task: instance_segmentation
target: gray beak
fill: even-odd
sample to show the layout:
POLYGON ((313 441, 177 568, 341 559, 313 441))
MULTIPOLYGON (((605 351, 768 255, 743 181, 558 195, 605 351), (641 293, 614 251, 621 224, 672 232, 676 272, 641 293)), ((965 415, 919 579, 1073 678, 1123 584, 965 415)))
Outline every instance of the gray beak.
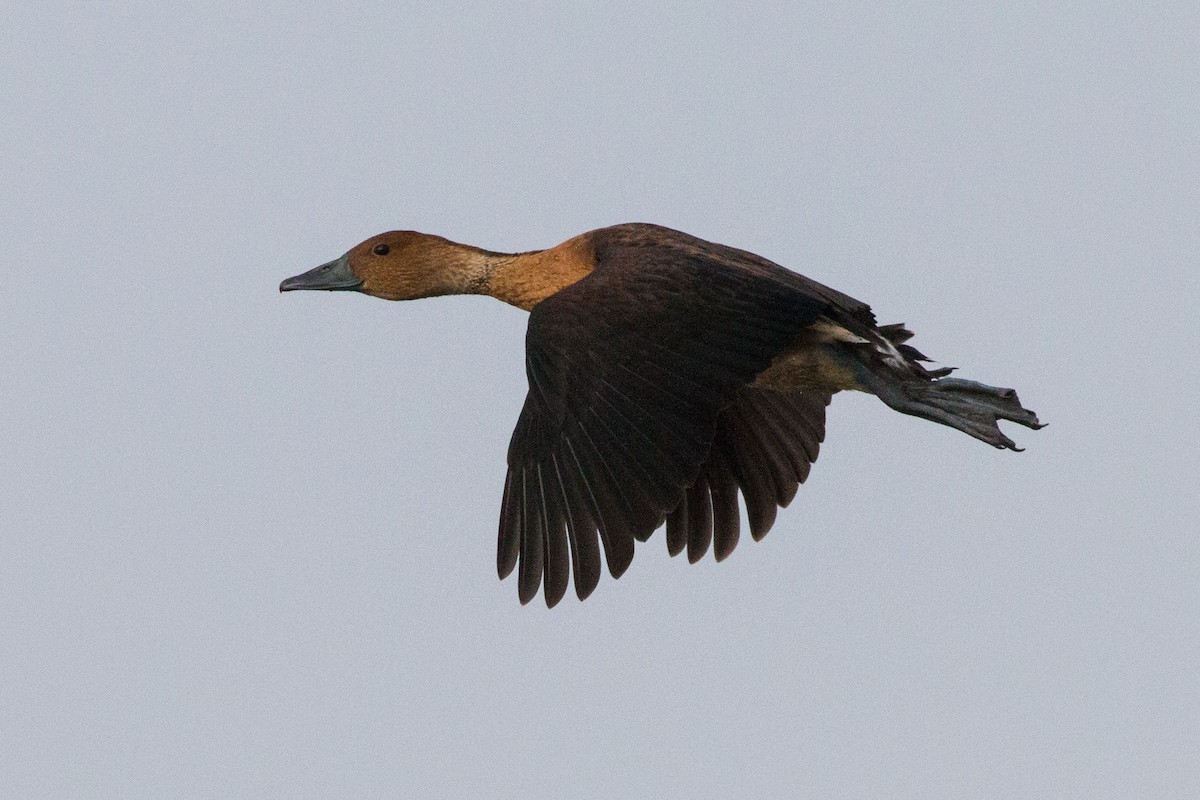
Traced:
POLYGON ((296 276, 285 279, 279 286, 280 292, 300 290, 351 291, 361 289, 362 281, 349 269, 348 254, 296 276))

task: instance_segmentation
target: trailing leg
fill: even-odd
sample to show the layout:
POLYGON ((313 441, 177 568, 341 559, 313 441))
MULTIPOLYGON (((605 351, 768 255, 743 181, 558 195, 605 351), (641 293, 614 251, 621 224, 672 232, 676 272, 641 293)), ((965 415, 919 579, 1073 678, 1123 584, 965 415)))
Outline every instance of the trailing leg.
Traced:
POLYGON ((919 352, 903 343, 912 335, 900 325, 880 327, 878 340, 847 348, 853 356, 855 377, 864 390, 874 394, 895 410, 949 426, 998 448, 1019 451, 1015 443, 999 429, 998 420, 1007 420, 1035 430, 1044 427, 1034 412, 1023 407, 1013 389, 994 387, 973 381, 947 377, 951 369, 928 370, 918 362, 927 360, 919 352))

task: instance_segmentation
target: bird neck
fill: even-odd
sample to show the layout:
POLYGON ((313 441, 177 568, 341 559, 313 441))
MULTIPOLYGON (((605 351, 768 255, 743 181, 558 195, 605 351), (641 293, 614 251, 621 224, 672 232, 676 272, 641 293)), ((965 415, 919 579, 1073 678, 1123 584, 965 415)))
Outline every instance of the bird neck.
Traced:
POLYGON ((479 262, 472 284, 472 293, 485 294, 522 309, 531 310, 535 305, 551 295, 583 278, 592 271, 594 264, 593 250, 589 236, 585 234, 550 249, 517 254, 485 253, 486 258, 479 262))

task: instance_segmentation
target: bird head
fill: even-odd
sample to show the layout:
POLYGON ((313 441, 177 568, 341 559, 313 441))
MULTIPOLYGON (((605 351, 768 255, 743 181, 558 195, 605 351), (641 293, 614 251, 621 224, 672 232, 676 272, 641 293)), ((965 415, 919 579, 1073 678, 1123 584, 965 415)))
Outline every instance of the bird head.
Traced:
POLYGON ((405 300, 465 292, 470 273, 470 254, 467 248, 439 237, 412 231, 391 231, 368 238, 338 258, 283 281, 279 287, 281 292, 301 290, 354 291, 389 300, 405 300))

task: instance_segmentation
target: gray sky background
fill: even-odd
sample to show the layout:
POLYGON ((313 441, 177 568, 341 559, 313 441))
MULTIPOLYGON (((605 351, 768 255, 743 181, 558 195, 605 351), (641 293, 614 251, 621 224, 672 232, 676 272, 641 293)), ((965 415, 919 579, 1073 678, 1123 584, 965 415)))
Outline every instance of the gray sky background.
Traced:
POLYGON ((1196 322, 1200 306, 1200 14, 1195 3, 880 4, 404 3, 207 3, 8 4, 0 53, 0 223, 5 251, 0 309, 0 793, 7 797, 1200 797, 1200 568, 1196 322), (921 349, 971 378, 1015 387, 1051 428, 1011 431, 1028 452, 1004 453, 861 396, 834 398, 822 458, 770 535, 719 565, 669 559, 659 532, 619 583, 606 578, 588 602, 519 607, 514 583, 494 578, 495 531, 508 439, 524 394, 524 313, 483 297, 394 304, 355 295, 277 295, 277 283, 384 229, 413 228, 504 251, 545 247, 595 226, 649 220, 757 252, 873 304, 882 322, 909 322, 921 349))

